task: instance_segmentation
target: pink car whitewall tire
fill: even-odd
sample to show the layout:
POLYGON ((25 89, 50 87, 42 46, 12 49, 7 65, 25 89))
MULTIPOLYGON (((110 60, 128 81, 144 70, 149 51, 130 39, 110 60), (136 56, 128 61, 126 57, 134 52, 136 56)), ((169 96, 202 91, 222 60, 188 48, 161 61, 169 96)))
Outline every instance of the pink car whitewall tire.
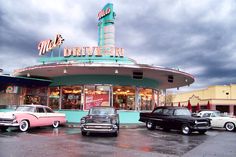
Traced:
POLYGON ((60 122, 58 121, 54 121, 53 126, 55 128, 57 128, 59 126, 60 122))
POLYGON ((22 120, 20 123, 19 127, 20 131, 24 132, 28 130, 29 126, 29 122, 26 120, 22 120))

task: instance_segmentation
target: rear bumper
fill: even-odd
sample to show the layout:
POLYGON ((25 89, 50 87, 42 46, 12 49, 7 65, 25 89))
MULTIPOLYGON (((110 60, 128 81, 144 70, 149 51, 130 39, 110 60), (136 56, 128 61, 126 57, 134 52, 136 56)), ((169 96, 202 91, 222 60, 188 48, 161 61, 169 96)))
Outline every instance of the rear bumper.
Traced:
POLYGON ((85 132, 98 133, 114 133, 118 131, 119 130, 119 126, 115 124, 100 124, 94 123, 91 123, 87 124, 81 124, 81 131, 85 132))

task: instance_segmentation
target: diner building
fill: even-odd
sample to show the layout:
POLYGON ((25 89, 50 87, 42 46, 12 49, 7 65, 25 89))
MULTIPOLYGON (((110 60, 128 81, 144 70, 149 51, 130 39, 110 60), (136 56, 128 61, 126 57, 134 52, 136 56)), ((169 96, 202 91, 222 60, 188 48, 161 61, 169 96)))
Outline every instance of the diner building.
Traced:
POLYGON ((80 118, 87 113, 88 109, 94 106, 113 106, 119 110, 121 123, 134 123, 138 122, 139 112, 145 110, 151 110, 156 106, 160 105, 159 98, 160 90, 165 90, 169 88, 175 88, 189 85, 194 82, 193 76, 177 69, 173 69, 164 67, 141 64, 130 58, 126 57, 124 48, 115 47, 115 14, 113 10, 113 4, 109 3, 98 13, 98 46, 84 46, 66 47, 62 35, 58 34, 54 40, 43 40, 38 44, 39 56, 39 64, 24 68, 15 70, 13 76, 0 75, 0 81, 1 85, 0 90, 0 104, 10 104, 14 105, 29 104, 42 104, 50 106, 53 109, 61 112, 65 112, 69 122, 79 122, 80 118))

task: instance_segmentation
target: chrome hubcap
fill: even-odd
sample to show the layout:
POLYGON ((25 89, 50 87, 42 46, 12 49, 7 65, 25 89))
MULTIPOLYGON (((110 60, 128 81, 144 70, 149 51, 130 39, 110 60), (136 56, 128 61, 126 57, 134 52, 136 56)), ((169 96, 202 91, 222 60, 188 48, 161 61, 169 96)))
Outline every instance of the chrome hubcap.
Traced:
POLYGON ((147 125, 148 128, 151 128, 152 127, 152 123, 150 122, 148 122, 147 125))
POLYGON ((190 129, 188 128, 190 127, 184 126, 186 127, 182 127, 184 128, 182 129, 184 134, 188 134, 190 129))

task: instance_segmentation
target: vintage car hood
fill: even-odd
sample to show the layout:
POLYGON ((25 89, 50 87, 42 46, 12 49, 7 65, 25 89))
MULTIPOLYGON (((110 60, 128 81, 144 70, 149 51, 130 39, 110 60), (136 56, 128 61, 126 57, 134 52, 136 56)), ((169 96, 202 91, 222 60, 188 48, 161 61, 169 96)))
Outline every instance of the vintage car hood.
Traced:
POLYGON ((16 111, 13 111, 9 112, 0 112, 0 118, 3 118, 10 119, 14 117, 12 116, 16 114, 16 111))

